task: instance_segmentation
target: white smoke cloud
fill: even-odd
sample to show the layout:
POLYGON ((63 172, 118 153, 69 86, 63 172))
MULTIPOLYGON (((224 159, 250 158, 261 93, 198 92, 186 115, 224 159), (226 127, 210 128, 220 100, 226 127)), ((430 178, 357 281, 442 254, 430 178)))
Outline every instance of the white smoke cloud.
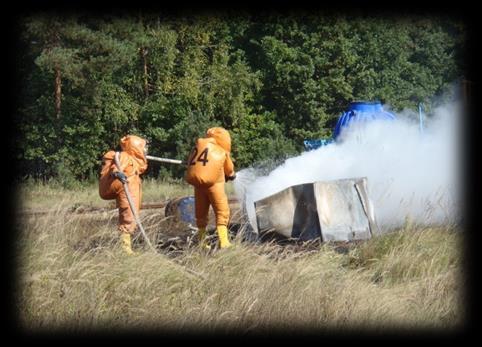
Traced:
POLYGON ((411 111, 406 111, 396 115, 397 121, 374 121, 363 126, 357 125, 351 126, 342 133, 340 142, 325 146, 289 159, 267 175, 261 175, 254 167, 238 171, 235 189, 239 199, 245 203, 251 226, 256 230, 254 202, 294 185, 313 182, 358 177, 368 177, 368 192, 374 206, 376 218, 380 227, 390 228, 402 225, 407 217, 416 223, 425 224, 443 223, 456 220, 459 216, 460 185, 459 178, 461 173, 459 128, 462 116, 460 107, 457 102, 435 109, 431 117, 424 120, 424 130, 420 129, 418 114, 411 111))

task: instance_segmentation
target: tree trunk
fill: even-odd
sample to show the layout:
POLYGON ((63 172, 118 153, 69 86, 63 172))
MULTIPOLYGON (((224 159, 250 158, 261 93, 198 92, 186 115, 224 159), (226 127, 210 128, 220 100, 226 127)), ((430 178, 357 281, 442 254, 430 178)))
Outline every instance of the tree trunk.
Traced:
POLYGON ((55 80, 54 84, 55 94, 55 107, 56 115, 57 119, 60 119, 61 113, 61 75, 60 68, 57 66, 55 69, 55 80))
POLYGON ((144 92, 146 97, 150 96, 149 95, 148 78, 147 57, 146 59, 147 53, 147 49, 146 49, 143 47, 140 48, 140 53, 143 60, 143 64, 144 82, 144 92))

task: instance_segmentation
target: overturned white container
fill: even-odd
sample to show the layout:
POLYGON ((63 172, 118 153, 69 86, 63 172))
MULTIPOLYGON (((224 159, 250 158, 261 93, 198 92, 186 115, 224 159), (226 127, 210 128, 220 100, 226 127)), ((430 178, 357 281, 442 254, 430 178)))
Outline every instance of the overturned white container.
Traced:
POLYGON ((364 177, 308 183, 292 186, 270 196, 254 202, 257 226, 259 237, 270 232, 274 232, 287 238, 295 238, 304 241, 320 238, 324 241, 345 241, 369 239, 373 235, 378 233, 373 206, 369 198, 367 188, 367 179, 364 177))

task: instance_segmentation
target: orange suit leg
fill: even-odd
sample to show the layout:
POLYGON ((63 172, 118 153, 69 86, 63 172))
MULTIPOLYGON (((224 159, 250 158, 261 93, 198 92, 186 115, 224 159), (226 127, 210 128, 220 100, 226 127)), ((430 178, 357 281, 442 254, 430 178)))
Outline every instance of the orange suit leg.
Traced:
POLYGON ((196 223, 198 228, 206 228, 208 221, 208 216, 210 204, 208 193, 206 188, 202 187, 198 187, 194 186, 195 200, 195 209, 196 223))
MULTIPOLYGON (((118 229, 120 233, 125 233, 134 234, 136 227, 136 223, 133 215, 131 211, 129 203, 124 189, 122 189, 116 198, 119 211, 118 229)), ((136 213, 139 215, 140 206, 141 190, 140 178, 138 176, 134 176, 129 179, 128 186, 131 198, 136 209, 136 213)))
POLYGON ((230 213, 227 196, 225 192, 225 186, 224 182, 215 183, 215 184, 208 188, 208 193, 209 199, 213 207, 215 213, 216 219, 216 226, 222 225, 227 226, 229 221, 230 213))

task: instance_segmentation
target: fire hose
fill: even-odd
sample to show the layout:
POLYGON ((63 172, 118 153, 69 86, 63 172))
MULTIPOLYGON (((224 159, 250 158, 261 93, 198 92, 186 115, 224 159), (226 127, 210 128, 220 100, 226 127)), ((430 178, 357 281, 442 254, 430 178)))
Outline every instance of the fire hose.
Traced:
MULTIPOLYGON (((144 229, 138 216, 134 205, 131 197, 127 181, 123 182, 122 182, 125 193, 132 213, 137 224, 146 242, 151 249, 155 251, 155 249, 152 245, 144 230, 144 229)), ((115 164, 118 170, 121 171, 121 168, 119 160, 119 152, 115 152, 115 164)))
MULTIPOLYGON (((137 224, 147 244, 149 245, 150 249, 157 253, 156 249, 152 245, 141 223, 139 216, 138 216, 130 194, 127 181, 122 182, 125 193, 132 213, 137 224)), ((191 274, 195 275, 198 277, 204 278, 206 277, 199 273, 185 267, 180 264, 174 263, 182 268, 186 271, 191 274)), ((114 158, 117 169, 121 172, 121 168, 119 160, 119 152, 116 152, 114 158)), ((174 164, 175 160, 154 157, 150 158, 163 159, 164 163, 166 159, 170 162, 174 164)), ((145 157, 149 160, 149 155, 145 157)), ((179 164, 182 163, 179 159, 179 164)))
POLYGON ((157 157, 153 156, 146 155, 146 159, 154 161, 167 163, 178 164, 183 164, 183 161, 181 160, 170 159, 157 157))

